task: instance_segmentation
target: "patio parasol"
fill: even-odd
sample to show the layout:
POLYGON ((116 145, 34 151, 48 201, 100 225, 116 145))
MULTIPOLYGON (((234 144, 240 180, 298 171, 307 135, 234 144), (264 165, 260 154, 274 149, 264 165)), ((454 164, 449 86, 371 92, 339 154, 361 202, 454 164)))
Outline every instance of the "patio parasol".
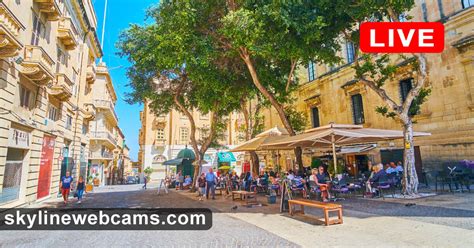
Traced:
MULTIPOLYGON (((298 146, 303 147, 328 147, 332 148, 334 167, 336 173, 337 168, 336 146, 367 143, 404 138, 403 132, 398 130, 391 130, 379 129, 365 128, 361 125, 335 124, 330 124, 328 125, 308 130, 304 133, 264 144, 263 148, 272 149, 279 148, 280 150, 282 146, 286 146, 286 149, 291 149, 298 146)), ((431 135, 430 133, 420 132, 414 132, 414 137, 425 136, 431 135)))

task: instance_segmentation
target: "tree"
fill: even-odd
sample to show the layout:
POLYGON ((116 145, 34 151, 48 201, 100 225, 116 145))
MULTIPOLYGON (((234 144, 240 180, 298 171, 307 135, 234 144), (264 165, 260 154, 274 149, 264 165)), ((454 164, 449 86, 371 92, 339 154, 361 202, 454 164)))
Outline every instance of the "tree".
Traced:
MULTIPOLYGON (((416 173, 413 136, 413 117, 419 113, 420 105, 426 101, 426 97, 431 93, 428 84, 427 62, 424 54, 412 54, 410 59, 406 55, 394 56, 387 54, 365 54, 359 55, 356 51, 355 62, 355 78, 372 90, 378 95, 385 105, 377 107, 376 111, 386 117, 399 120, 402 124, 404 135, 404 162, 403 193, 407 195, 413 195, 417 194, 418 182, 418 178, 416 173), (389 96, 384 86, 402 72, 411 76, 415 79, 411 88, 404 99, 399 101, 389 96), (395 64, 395 61, 402 61, 403 67, 399 64, 395 64)), ((400 14, 407 12, 414 6, 414 1, 394 0, 392 1, 370 1, 357 4, 346 10, 348 14, 353 17, 354 21, 352 28, 344 32, 344 37, 358 46, 359 42, 359 32, 358 28, 360 23, 366 21, 380 21, 384 20, 399 21, 400 14)))
MULTIPOLYGON (((301 116, 297 114, 291 106, 292 101, 291 94, 296 88, 295 67, 310 60, 315 60, 332 63, 337 62, 338 58, 335 53, 339 47, 336 39, 339 33, 348 28, 352 21, 349 16, 342 11, 334 11, 338 1, 245 1, 236 1, 228 0, 229 13, 223 19, 223 28, 221 32, 226 38, 229 49, 235 52, 244 62, 252 78, 252 82, 265 99, 269 101, 278 114, 282 123, 290 135, 295 135, 297 131, 292 123, 298 123, 298 118, 291 118, 301 116), (285 73, 284 77, 276 78, 270 82, 262 80, 263 76, 261 70, 262 65, 273 68, 285 73)), ((296 147, 295 153, 298 164, 302 170, 302 148, 296 147)))
MULTIPOLYGON (((263 131, 264 124, 263 123, 263 118, 261 115, 261 110, 263 103, 259 94, 256 94, 256 97, 253 99, 245 94, 241 101, 241 108, 240 110, 244 117, 244 124, 241 128, 246 136, 243 138, 247 141, 254 138, 257 135, 263 131)), ((255 151, 249 151, 252 163, 252 173, 259 175, 259 157, 255 151)))
POLYGON ((219 48, 216 39, 210 36, 200 26, 206 26, 212 29, 214 25, 218 25, 215 14, 211 9, 220 7, 219 1, 208 1, 204 3, 195 1, 162 1, 159 6, 150 8, 147 14, 148 18, 153 18, 154 22, 150 24, 140 25, 132 25, 123 32, 117 45, 120 51, 120 55, 127 58, 132 64, 127 73, 133 91, 128 94, 128 101, 132 103, 148 101, 151 109, 157 114, 167 113, 174 108, 185 115, 190 123, 190 142, 196 156, 194 175, 195 182, 200 172, 204 155, 208 148, 216 142, 219 128, 223 122, 223 117, 240 107, 241 94, 245 88, 245 75, 238 74, 231 64, 232 60, 218 52, 219 48), (194 109, 204 114, 210 113, 211 124, 204 138, 200 140, 196 137, 197 128, 193 115, 194 109))

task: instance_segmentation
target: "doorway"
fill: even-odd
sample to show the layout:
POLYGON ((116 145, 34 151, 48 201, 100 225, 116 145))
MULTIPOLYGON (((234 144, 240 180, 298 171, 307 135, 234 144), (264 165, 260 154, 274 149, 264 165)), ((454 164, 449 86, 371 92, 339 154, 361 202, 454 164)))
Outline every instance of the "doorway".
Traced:
POLYGON ((42 146, 39 174, 38 181, 37 195, 37 199, 40 199, 49 196, 50 192, 50 188, 52 172, 53 157, 54 153, 55 142, 55 138, 50 136, 44 136, 42 146))

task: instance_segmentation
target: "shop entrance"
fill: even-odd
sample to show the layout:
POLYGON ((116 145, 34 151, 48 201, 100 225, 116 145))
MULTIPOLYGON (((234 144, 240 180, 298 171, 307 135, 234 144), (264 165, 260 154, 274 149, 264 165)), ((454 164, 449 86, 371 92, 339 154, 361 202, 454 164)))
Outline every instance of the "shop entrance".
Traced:
POLYGON ((55 138, 48 136, 44 136, 42 146, 41 158, 40 165, 38 181, 37 195, 37 199, 39 199, 48 196, 50 193, 50 187, 52 171, 53 158, 54 152, 55 142, 55 138))
POLYGON ((23 166, 26 150, 13 148, 8 148, 6 161, 5 168, 3 176, 3 185, 0 190, 0 204, 1 204, 19 199, 20 195, 21 185, 21 181, 23 166))

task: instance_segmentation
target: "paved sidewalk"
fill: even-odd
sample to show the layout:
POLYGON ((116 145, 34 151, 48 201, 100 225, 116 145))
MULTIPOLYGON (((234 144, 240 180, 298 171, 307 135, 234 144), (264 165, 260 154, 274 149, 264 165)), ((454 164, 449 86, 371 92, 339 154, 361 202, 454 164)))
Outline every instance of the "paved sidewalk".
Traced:
MULTIPOLYGON (((223 213, 213 213, 213 227, 206 231, 0 231, 0 247, 105 247, 109 248, 116 247, 210 247, 299 247, 298 245, 249 223, 223 213)), ((157 207, 163 208, 170 207, 182 208, 189 207, 203 207, 196 204, 196 202, 173 191, 168 194, 157 195, 155 189, 142 190, 140 185, 120 185, 116 186, 107 186, 95 189, 94 193, 86 194, 82 204, 78 204, 74 198, 65 208, 86 208, 90 207, 105 208, 117 207, 124 208, 142 207, 146 208, 157 207)), ((53 207, 64 208, 63 203, 59 198, 32 207, 53 207)))
MULTIPOLYGON (((286 213, 279 213, 279 204, 273 204, 266 206, 249 208, 242 206, 240 202, 232 200, 219 195, 216 200, 209 200, 199 204, 208 205, 239 219, 261 228, 304 247, 313 247, 315 243, 327 246, 354 247, 394 247, 474 247, 474 194, 446 194, 432 197, 412 200, 395 199, 385 200, 379 199, 373 200, 357 198, 350 198, 337 203, 342 204, 344 209, 344 224, 327 227, 300 217, 291 217, 286 213), (406 207, 405 203, 414 203, 417 205, 406 207)), ((307 209, 306 212, 320 217, 324 216, 320 210, 307 209)), ((195 199, 195 195, 186 191, 178 193, 191 199, 195 199)), ((265 205, 266 200, 265 196, 259 196, 259 201, 265 205)))

